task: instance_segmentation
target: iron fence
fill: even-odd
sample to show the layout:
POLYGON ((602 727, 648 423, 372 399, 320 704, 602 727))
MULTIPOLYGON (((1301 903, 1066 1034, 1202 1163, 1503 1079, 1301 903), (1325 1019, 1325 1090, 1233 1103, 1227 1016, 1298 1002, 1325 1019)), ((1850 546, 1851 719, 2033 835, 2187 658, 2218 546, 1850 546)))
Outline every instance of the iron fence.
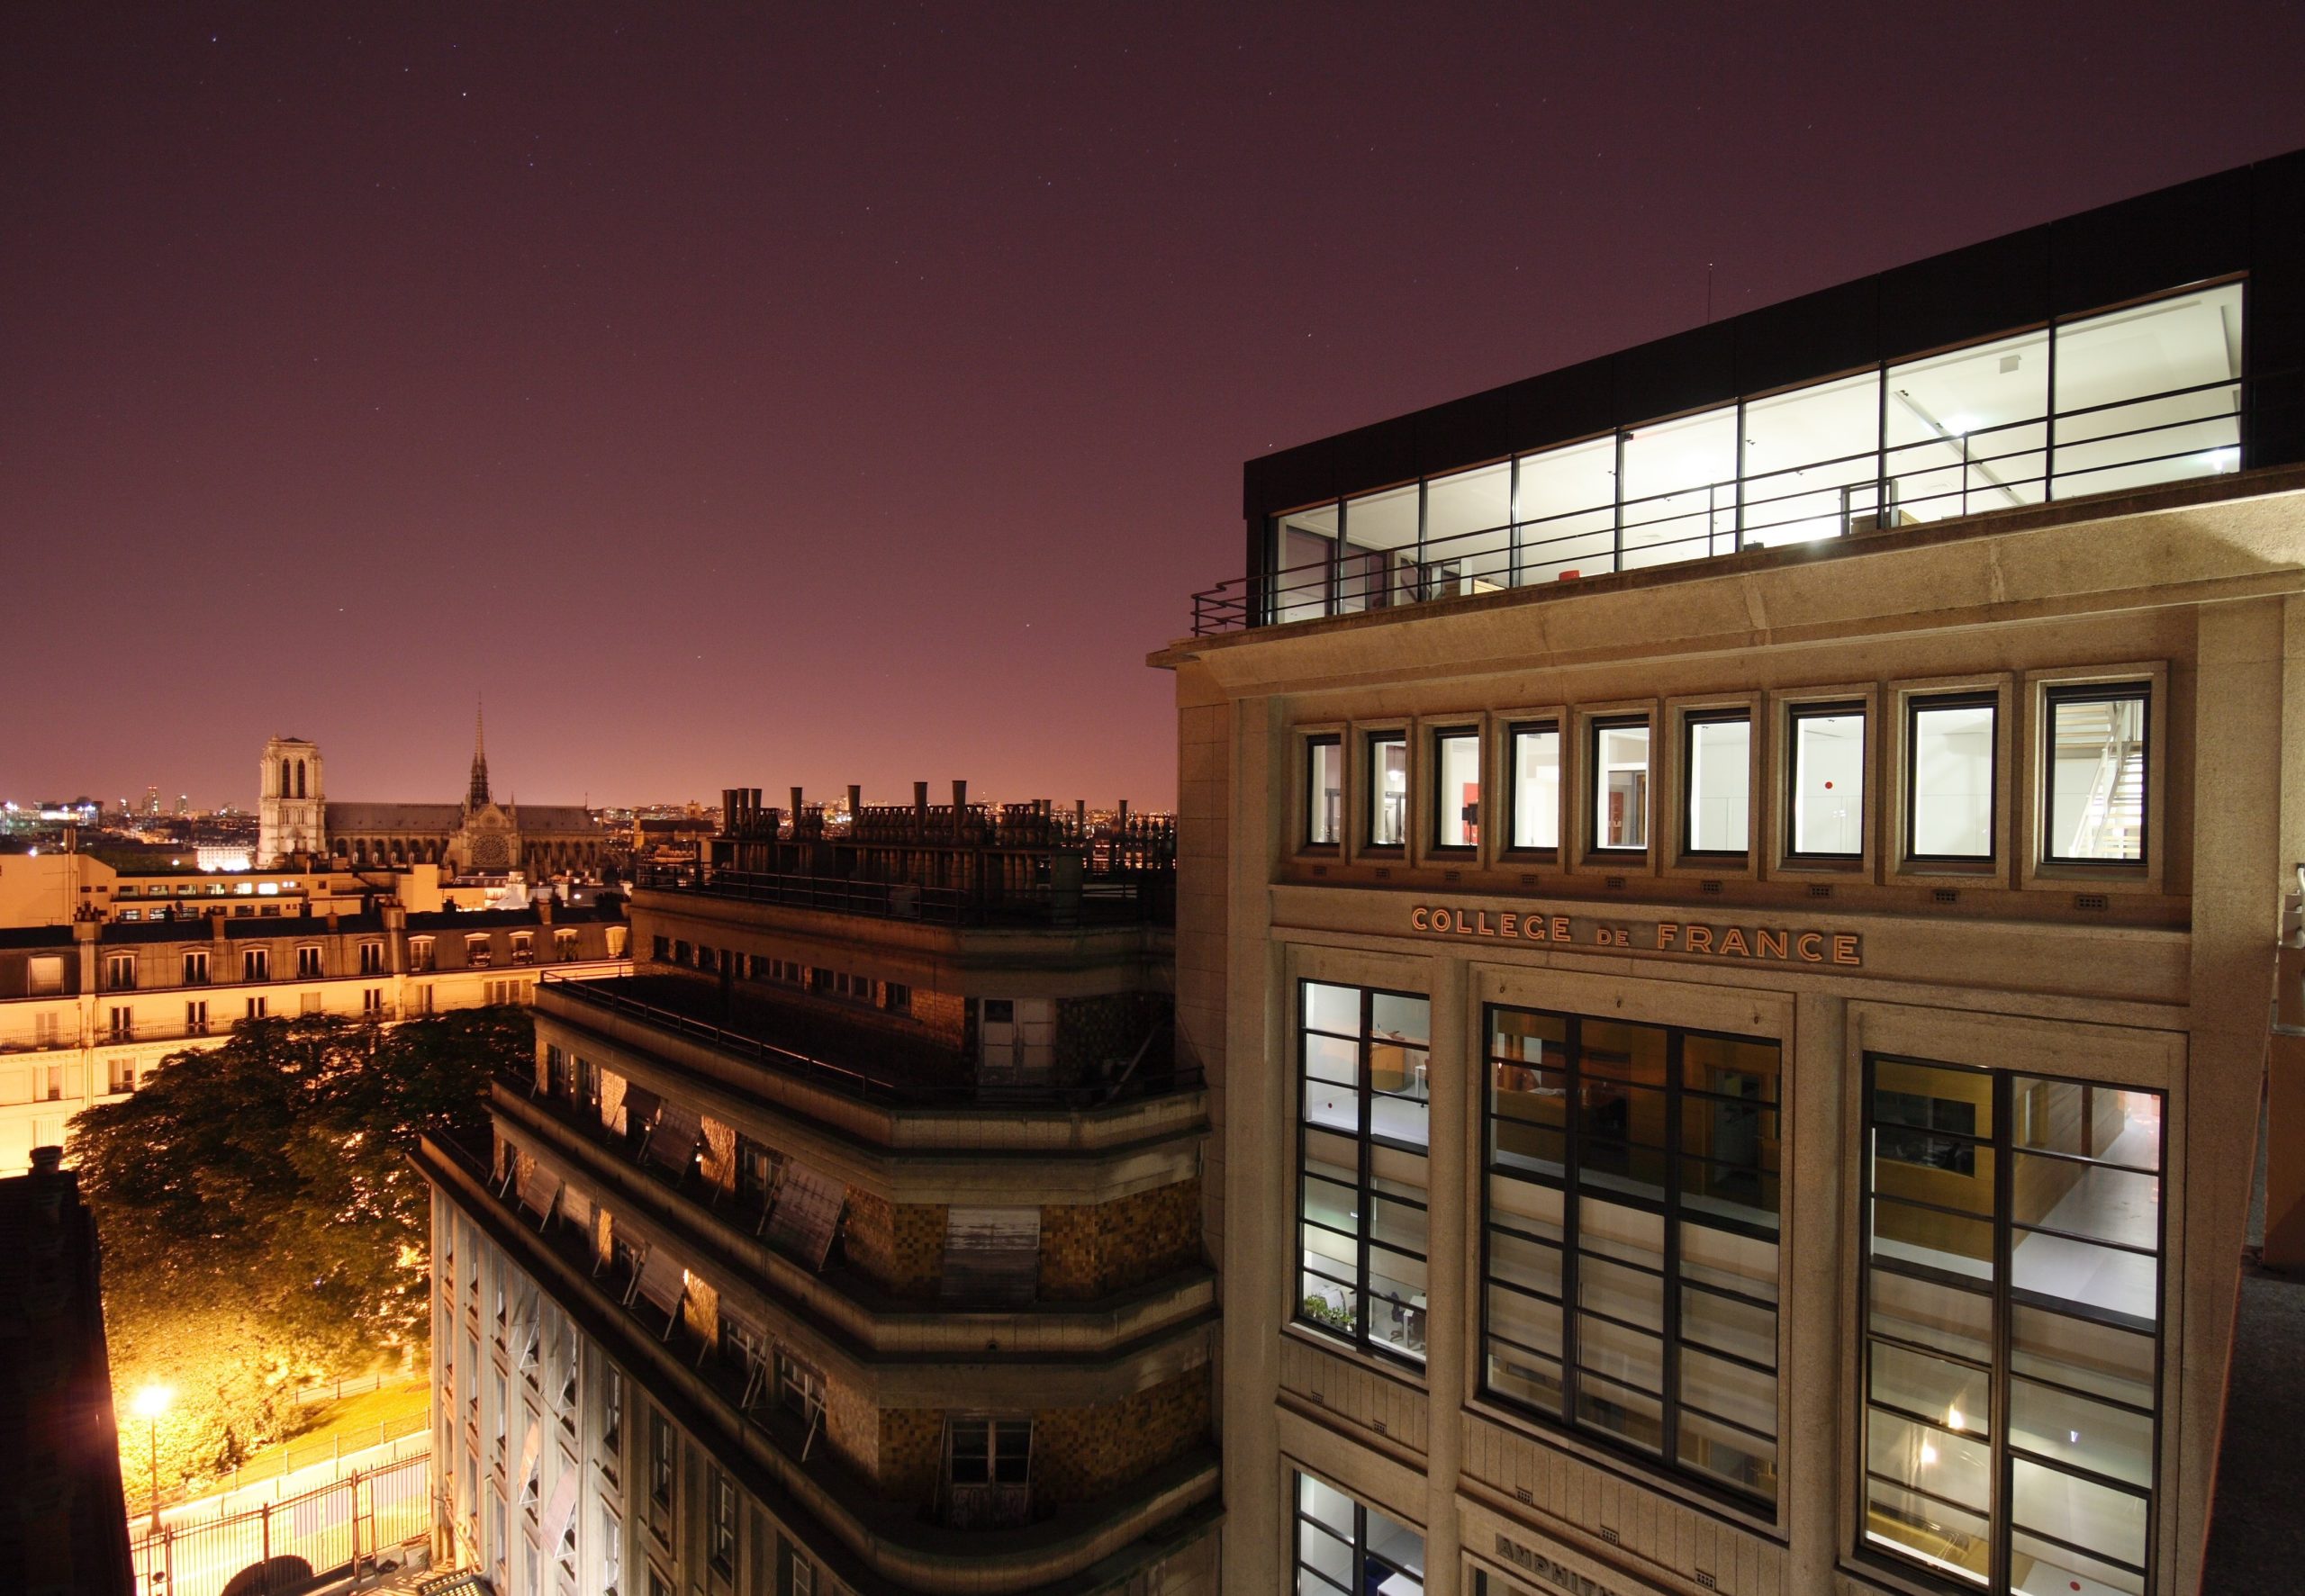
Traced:
POLYGON ((298 1596, 319 1582, 345 1574, 383 1550, 423 1537, 430 1529, 431 1459, 429 1452, 333 1482, 289 1499, 206 1522, 139 1530, 131 1539, 139 1596, 221 1596, 229 1587, 233 1596, 298 1596))

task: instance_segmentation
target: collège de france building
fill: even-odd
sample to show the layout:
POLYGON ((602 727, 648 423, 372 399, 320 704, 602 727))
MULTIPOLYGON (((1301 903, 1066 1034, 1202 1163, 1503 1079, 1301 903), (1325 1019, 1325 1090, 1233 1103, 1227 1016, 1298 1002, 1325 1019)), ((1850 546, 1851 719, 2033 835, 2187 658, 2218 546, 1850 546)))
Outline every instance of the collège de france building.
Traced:
POLYGON ((1251 463, 1246 578, 1200 595, 1194 635, 1154 657, 1176 674, 1181 744, 1177 1005, 1182 1062, 1207 1072, 1215 1132, 1207 1186, 1223 1292, 1224 1589, 1244 1593, 2188 1593, 2200 1590, 2284 895, 2305 835, 2305 159, 2294 155, 2027 231, 1251 463))

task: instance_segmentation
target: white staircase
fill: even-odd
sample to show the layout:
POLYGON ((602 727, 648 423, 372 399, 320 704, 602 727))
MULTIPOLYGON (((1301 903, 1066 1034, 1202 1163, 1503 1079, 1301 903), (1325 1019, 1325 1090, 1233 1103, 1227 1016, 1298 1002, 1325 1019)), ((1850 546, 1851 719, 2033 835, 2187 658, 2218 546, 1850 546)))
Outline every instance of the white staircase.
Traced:
POLYGON ((2070 836, 2058 839, 2060 857, 2076 859, 2131 860, 2142 858, 2145 765, 2144 743, 2130 723, 2131 705, 2120 700, 2068 704, 2060 709, 2055 755, 2061 762, 2096 754, 2097 762, 2085 800, 2070 836))

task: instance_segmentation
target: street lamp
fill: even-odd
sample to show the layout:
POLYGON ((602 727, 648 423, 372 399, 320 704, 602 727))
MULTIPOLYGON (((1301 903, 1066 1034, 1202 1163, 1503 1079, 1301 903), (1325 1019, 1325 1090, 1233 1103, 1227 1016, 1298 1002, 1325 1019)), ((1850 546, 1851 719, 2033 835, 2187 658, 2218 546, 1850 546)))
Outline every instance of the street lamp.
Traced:
POLYGON ((151 1514, 150 1533, 156 1537, 160 1532, 159 1501, 158 1484, 157 1444, 157 1420, 168 1408, 174 1393, 168 1386, 155 1384, 147 1385, 139 1390, 133 1400, 133 1412, 147 1419, 150 1462, 151 1514))

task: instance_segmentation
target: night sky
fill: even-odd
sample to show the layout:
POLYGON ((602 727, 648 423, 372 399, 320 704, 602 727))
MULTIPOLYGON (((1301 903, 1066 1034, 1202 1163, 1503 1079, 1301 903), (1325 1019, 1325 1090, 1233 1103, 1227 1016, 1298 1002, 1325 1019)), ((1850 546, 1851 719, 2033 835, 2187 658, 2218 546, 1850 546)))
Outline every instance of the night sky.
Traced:
POLYGON ((891 798, 963 775, 980 796, 1167 803, 1174 794, 1171 681, 1142 659, 1188 627, 1189 593, 1239 572, 1242 459, 1695 324, 1743 309, 2305 143, 2305 5, 2226 3, 2125 20, 2107 5, 1764 8, 1245 6, 788 7, 764 21, 724 7, 364 8, 16 7, 0 55, 0 617, 11 682, 0 699, 0 798, 188 791, 199 806, 253 803, 258 749, 275 731, 318 739, 337 798, 453 800, 462 795, 475 694, 485 693, 497 791, 537 801, 713 800, 727 783, 891 798))

